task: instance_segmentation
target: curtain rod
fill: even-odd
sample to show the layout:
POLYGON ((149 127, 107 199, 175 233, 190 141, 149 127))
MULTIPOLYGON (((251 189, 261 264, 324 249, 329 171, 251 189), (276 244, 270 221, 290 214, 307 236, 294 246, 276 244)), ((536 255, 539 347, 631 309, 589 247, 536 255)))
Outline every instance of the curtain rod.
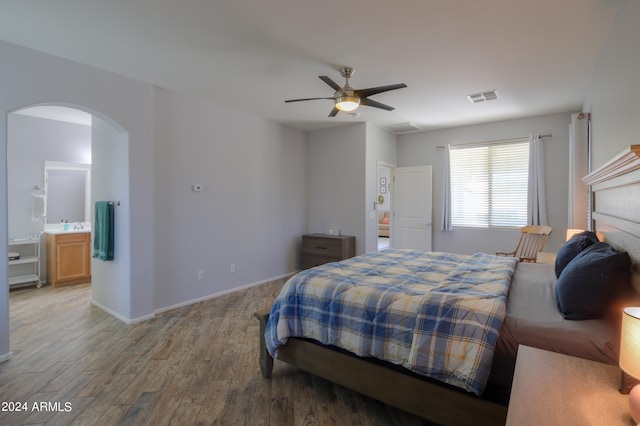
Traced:
MULTIPOLYGON (((472 145, 496 144, 504 143, 517 142, 523 142, 529 140, 530 136, 526 136, 524 137, 514 138, 498 140, 487 141, 475 142, 463 143, 459 144, 451 145, 452 147, 472 145)), ((547 138, 552 137, 552 132, 547 134, 539 135, 540 138, 547 138)), ((446 147, 443 145, 438 145, 435 149, 441 150, 446 147)))

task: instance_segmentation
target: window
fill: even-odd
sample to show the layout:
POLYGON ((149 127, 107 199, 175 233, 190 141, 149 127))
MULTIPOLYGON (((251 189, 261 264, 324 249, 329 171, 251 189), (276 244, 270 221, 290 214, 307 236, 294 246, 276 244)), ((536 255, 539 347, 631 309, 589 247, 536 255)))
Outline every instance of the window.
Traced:
POLYGON ((453 226, 490 228, 495 227, 518 227, 525 226, 527 221, 527 206, 529 142, 523 142, 486 145, 452 146, 450 153, 451 179, 451 213, 453 226))

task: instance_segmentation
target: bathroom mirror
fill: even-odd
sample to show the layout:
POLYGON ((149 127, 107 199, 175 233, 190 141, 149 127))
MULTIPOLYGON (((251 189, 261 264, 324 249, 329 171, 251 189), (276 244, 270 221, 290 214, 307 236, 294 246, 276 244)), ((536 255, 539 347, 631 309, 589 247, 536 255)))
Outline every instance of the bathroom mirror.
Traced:
POLYGON ((90 191, 90 180, 91 164, 45 161, 44 178, 47 201, 47 211, 46 224, 53 224, 58 223, 62 220, 70 223, 90 221, 90 204, 91 200, 90 191))

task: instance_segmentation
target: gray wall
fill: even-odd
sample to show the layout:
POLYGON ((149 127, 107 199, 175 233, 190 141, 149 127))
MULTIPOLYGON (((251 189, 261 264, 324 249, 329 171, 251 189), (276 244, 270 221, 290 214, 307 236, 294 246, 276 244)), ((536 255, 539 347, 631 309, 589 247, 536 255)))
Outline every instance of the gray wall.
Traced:
POLYGON ((156 271, 155 308, 163 310, 289 273, 299 268, 299 237, 307 231, 307 136, 305 132, 210 102, 157 88, 155 99, 156 142, 154 156, 155 172, 154 212, 156 271), (203 185, 202 193, 192 191, 193 184, 203 185), (199 269, 205 272, 205 280, 196 280, 199 269), (235 265, 236 272, 231 272, 231 264, 235 265))
POLYGON ((631 145, 640 143, 640 85, 638 81, 640 74, 640 55, 638 45, 640 41, 640 2, 633 0, 622 0, 619 9, 607 41, 588 96, 584 106, 584 111, 592 113, 593 169, 598 167, 631 145))
POLYGON ((553 233, 545 247, 545 251, 555 252, 564 241, 567 224, 568 164, 568 157, 570 113, 564 113, 516 120, 512 120, 426 132, 407 134, 398 136, 398 166, 405 166, 433 165, 433 250, 466 254, 481 252, 491 253, 515 248, 520 233, 516 230, 504 230, 461 228, 456 228, 451 232, 444 232, 440 230, 442 220, 443 174, 443 153, 435 148, 440 145, 455 144, 522 137, 535 133, 545 134, 552 133, 553 137, 544 139, 545 159, 546 190, 549 225, 553 228, 553 233))
POLYGON ((340 230, 343 235, 354 235, 356 239, 356 254, 365 252, 366 213, 365 206, 366 195, 365 191, 366 171, 365 165, 366 145, 366 124, 356 124, 312 132, 309 136, 308 165, 308 200, 309 216, 308 231, 312 233, 328 233, 329 229, 340 230))
MULTIPOLYGON (((132 286, 128 277, 132 260, 129 236, 131 232, 131 211, 126 207, 130 205, 130 179, 128 146, 129 140, 127 133, 122 129, 115 128, 95 115, 92 119, 92 168, 91 191, 93 201, 114 201, 114 260, 107 262, 92 258, 91 264, 92 278, 92 303, 124 321, 130 320, 126 313, 130 311, 129 300, 119 295, 129 293, 133 294, 132 300, 144 297, 137 286, 132 286)), ((95 222, 95 209, 91 208, 91 222, 95 222)))

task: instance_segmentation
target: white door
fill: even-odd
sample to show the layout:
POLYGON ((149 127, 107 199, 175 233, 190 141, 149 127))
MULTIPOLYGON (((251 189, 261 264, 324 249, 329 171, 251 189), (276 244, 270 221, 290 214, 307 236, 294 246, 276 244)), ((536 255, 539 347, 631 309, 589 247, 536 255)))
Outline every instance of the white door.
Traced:
POLYGON ((393 248, 407 248, 425 250, 431 250, 432 236, 432 166, 420 166, 418 167, 403 167, 395 168, 394 193, 394 225, 391 237, 391 243, 393 248))

